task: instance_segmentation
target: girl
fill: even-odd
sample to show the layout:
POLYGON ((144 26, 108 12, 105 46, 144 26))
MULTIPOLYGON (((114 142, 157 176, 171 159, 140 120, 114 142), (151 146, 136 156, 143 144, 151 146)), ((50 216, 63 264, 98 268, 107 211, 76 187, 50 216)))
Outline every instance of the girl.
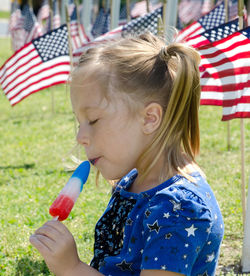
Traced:
POLYGON ((81 56, 78 67, 72 75, 71 98, 73 109, 79 123, 77 141, 84 147, 89 160, 107 180, 119 180, 115 188, 106 210, 96 225, 95 234, 94 256, 89 266, 80 261, 73 237, 64 225, 57 221, 48 221, 30 237, 30 241, 41 253, 51 271, 57 275, 139 275, 143 276, 206 275, 214 275, 219 255, 219 250, 223 235, 223 223, 221 213, 213 193, 195 159, 199 151, 199 130, 198 113, 200 96, 199 73, 198 65, 200 58, 196 51, 182 44, 173 44, 166 46, 162 40, 150 34, 145 34, 138 37, 126 38, 90 49, 81 56))

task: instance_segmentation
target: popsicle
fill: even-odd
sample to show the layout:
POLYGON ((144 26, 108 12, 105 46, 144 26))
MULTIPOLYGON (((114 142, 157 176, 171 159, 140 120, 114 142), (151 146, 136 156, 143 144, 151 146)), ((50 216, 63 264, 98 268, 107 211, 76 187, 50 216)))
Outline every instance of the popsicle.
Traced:
POLYGON ((87 180, 89 175, 90 169, 90 164, 88 161, 84 161, 78 166, 72 175, 55 200, 50 207, 49 210, 50 215, 55 219, 57 219, 61 221, 65 220, 69 215, 79 195, 83 188, 83 186, 87 180))

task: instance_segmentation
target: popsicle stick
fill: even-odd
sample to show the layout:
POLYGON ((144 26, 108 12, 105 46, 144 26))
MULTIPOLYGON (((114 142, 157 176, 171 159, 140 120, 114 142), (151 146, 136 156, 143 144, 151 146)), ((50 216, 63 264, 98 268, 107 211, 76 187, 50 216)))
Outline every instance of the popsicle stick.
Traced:
POLYGON ((59 216, 56 216, 52 218, 52 221, 58 221, 59 216))

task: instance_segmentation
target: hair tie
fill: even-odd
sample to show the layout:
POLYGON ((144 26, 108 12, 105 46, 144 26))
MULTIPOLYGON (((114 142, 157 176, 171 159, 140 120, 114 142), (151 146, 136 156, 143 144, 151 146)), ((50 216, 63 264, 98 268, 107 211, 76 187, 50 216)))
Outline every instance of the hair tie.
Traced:
POLYGON ((169 61, 171 57, 167 50, 167 47, 165 46, 163 46, 160 51, 159 53, 159 57, 166 62, 167 62, 169 61))

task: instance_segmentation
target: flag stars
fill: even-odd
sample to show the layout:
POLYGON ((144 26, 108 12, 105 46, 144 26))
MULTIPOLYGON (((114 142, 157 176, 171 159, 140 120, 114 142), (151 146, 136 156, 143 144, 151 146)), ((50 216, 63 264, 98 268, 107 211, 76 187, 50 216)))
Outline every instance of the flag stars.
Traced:
POLYGON ((188 228, 185 228, 186 232, 187 230, 188 237, 192 235, 193 236, 195 236, 195 231, 199 228, 195 228, 193 223, 192 226, 188 228))

